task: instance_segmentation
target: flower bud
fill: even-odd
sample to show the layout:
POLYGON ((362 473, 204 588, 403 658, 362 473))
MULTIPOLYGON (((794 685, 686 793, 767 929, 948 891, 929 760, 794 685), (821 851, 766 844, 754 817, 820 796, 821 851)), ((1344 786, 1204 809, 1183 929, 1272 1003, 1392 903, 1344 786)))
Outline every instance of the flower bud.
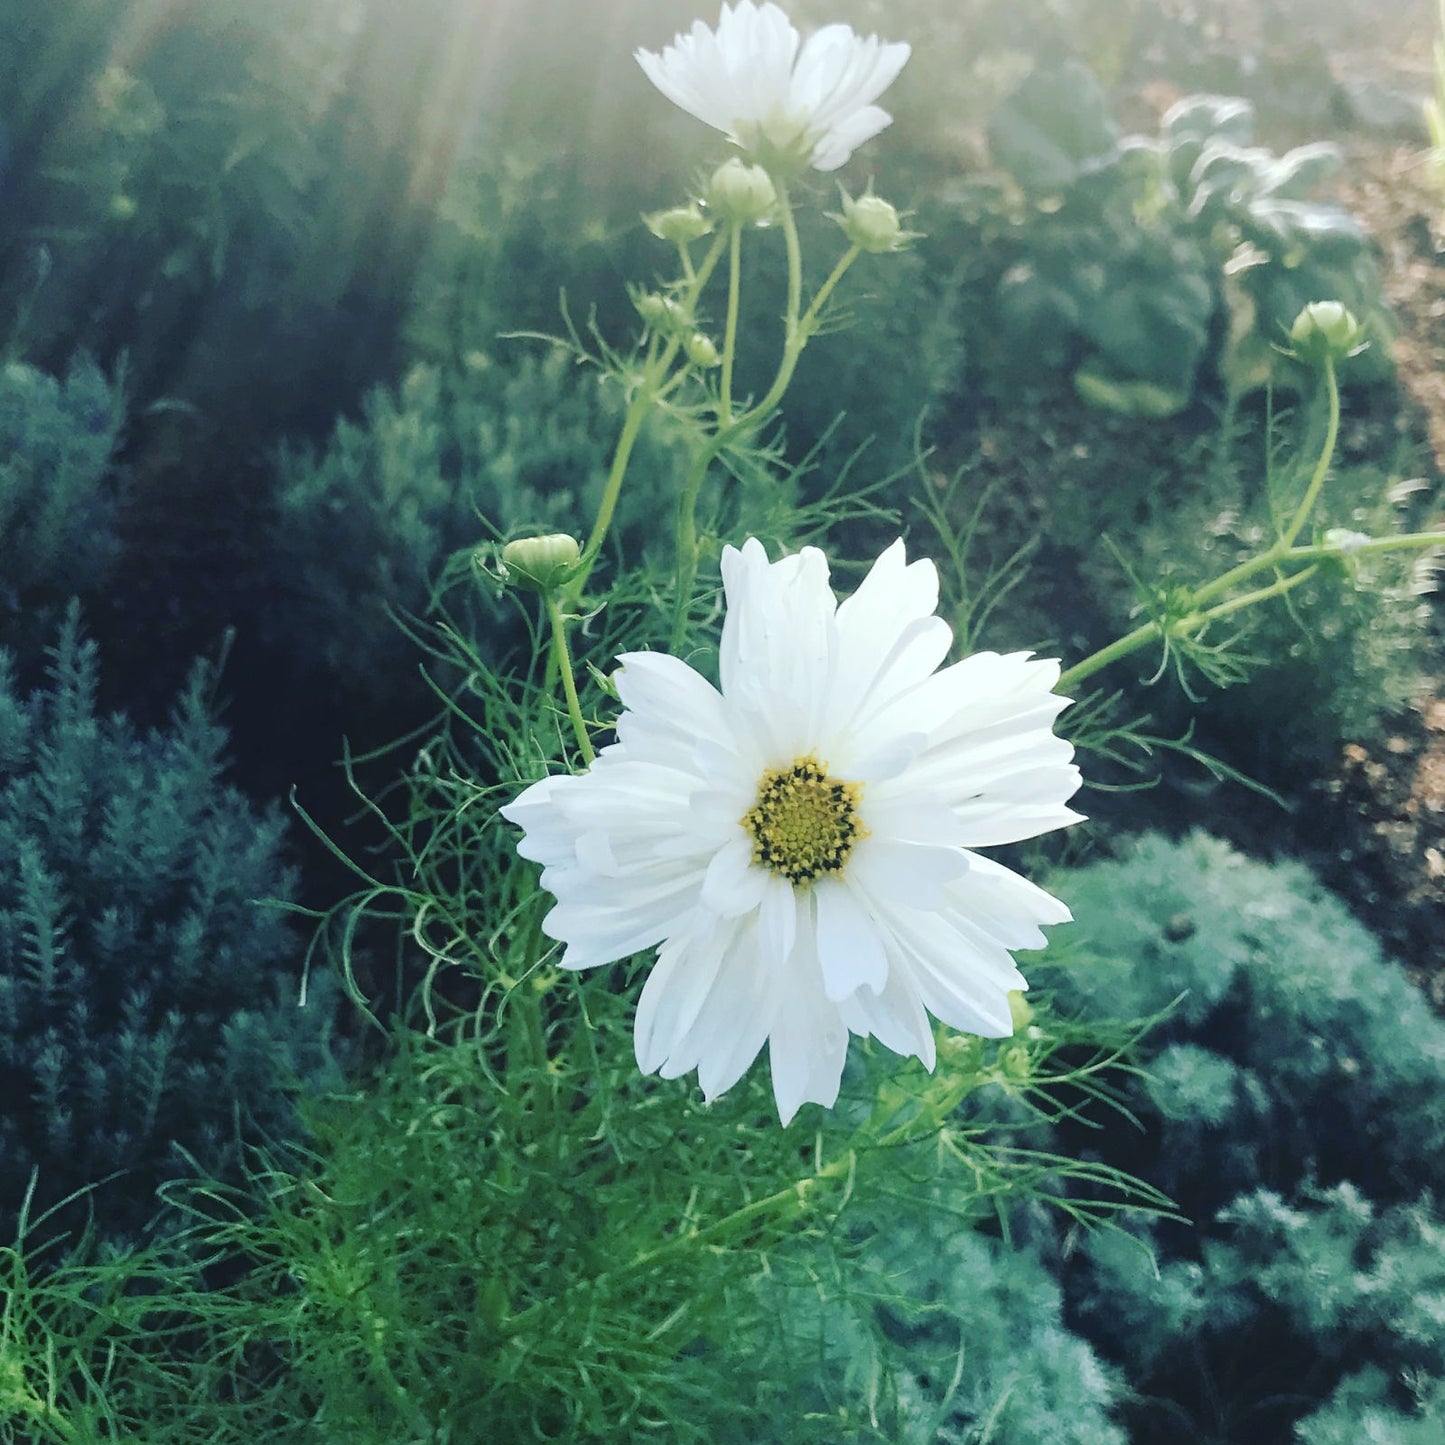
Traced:
POLYGON ((685 245, 702 237, 713 229, 714 223, 712 219, 704 215, 697 204, 693 202, 688 204, 646 214, 642 218, 648 229, 661 240, 685 245))
POLYGON ((721 357, 714 342, 702 332, 694 332, 689 335, 684 344, 684 348, 689 361, 697 367, 710 368, 720 364, 721 357))
POLYGON ((1324 545, 1346 556, 1356 553, 1371 539, 1368 535, 1355 530, 1337 527, 1326 530, 1321 538, 1324 545))
POLYGON ((634 306, 649 329, 666 334, 672 334, 682 331, 690 322, 684 308, 673 298, 654 292, 638 292, 632 296, 634 306))
POLYGON ((850 242, 867 252, 881 254, 900 250, 914 235, 903 230, 899 213, 889 202, 868 192, 854 200, 845 190, 842 194, 843 215, 831 215, 841 227, 850 242))
POLYGON ((524 589, 545 593, 564 583, 575 569, 580 557, 580 546, 574 538, 565 534, 549 534, 540 536, 516 539, 504 545, 501 554, 502 567, 508 581, 524 589))
POLYGON ((776 189, 767 172, 759 166, 749 164, 734 156, 716 170, 706 186, 705 204, 725 221, 739 226, 766 224, 772 217, 778 203, 776 189))
POLYGON ((1033 1009, 1022 990, 1011 990, 1007 995, 1014 1034, 1018 1034, 1030 1024, 1033 1016, 1033 1009))
POLYGON ((1364 329, 1352 313, 1339 301, 1316 301, 1305 306, 1296 318, 1290 330, 1291 349, 1298 359, 1310 366, 1322 366, 1326 360, 1339 361, 1358 352, 1367 343, 1364 329))

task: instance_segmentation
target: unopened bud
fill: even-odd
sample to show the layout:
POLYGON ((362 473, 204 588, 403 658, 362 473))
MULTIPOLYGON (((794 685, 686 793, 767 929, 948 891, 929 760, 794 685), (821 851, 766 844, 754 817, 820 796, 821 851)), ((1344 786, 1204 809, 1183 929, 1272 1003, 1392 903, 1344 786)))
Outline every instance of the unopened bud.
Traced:
POLYGON ((762 167, 749 164, 734 156, 716 170, 707 185, 705 199, 707 206, 725 221, 737 225, 765 224, 772 218, 778 203, 777 193, 771 178, 762 167))
POLYGON ((704 215, 698 205, 694 202, 687 205, 675 207, 643 215, 643 220, 648 229, 661 240, 679 244, 686 244, 696 240, 707 234, 713 229, 714 223, 710 217, 704 215))
POLYGON ((547 593, 564 583, 575 569, 580 557, 580 546, 574 538, 565 534, 549 534, 540 536, 516 539, 504 545, 501 554, 502 567, 508 581, 527 590, 547 593))
POLYGON ((720 355, 714 342, 704 333, 694 332, 688 336, 684 344, 684 348, 689 361, 697 367, 710 368, 720 364, 720 355))
POLYGON ((854 199, 845 190, 842 194, 843 214, 831 216, 839 224, 850 242, 867 252, 879 254, 901 250, 914 235, 903 230, 900 216, 894 206, 882 198, 869 193, 854 199))
POLYGON ((1022 990, 1012 990, 1007 993, 1013 1033, 1018 1034, 1028 1026, 1033 1016, 1033 1009, 1022 990))
POLYGON ((1324 545, 1346 556, 1356 553, 1372 539, 1368 535, 1355 530, 1343 528, 1331 528, 1324 532, 1322 539, 1324 545))
POLYGON ((1339 301, 1318 301, 1307 304, 1295 319, 1290 332, 1291 349, 1296 357, 1309 366, 1322 366, 1327 359, 1336 362, 1355 354, 1367 343, 1364 329, 1352 313, 1339 301))
POLYGON ((640 292, 633 295, 634 306, 649 329, 666 334, 674 334, 683 330, 689 323, 687 312, 675 299, 655 292, 640 292))

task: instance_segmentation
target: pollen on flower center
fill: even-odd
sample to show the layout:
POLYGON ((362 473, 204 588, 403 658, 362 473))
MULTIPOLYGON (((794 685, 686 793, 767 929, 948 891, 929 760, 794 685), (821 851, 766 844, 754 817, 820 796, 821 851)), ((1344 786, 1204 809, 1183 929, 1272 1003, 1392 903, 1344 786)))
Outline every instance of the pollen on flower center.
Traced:
POLYGON ((760 780, 756 802, 740 821, 753 837, 753 862, 778 874, 796 886, 805 886, 822 877, 841 873, 854 847, 868 832, 858 815, 863 786, 829 777, 827 766, 810 753, 787 766, 765 772, 760 780))

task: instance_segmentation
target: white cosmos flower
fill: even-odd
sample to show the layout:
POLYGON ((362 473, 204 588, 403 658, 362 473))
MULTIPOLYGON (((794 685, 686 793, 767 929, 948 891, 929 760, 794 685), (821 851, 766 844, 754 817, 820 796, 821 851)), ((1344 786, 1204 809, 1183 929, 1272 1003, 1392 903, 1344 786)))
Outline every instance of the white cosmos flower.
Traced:
POLYGON ((746 152, 770 167, 799 162, 827 172, 842 166, 856 148, 890 124, 890 115, 872 103, 895 78, 911 53, 908 44, 886 44, 873 35, 862 39, 846 24, 827 25, 800 42, 800 35, 777 4, 740 0, 723 6, 715 33, 699 20, 659 55, 640 48, 635 56, 652 83, 679 107, 728 136, 746 152))
POLYGON ((971 849, 1014 842, 1079 820, 1065 804, 1080 783, 1070 744, 1050 731, 1066 700, 1053 694, 1057 662, 983 652, 941 669, 953 633, 937 615, 938 577, 931 561, 906 562, 901 540, 880 556, 857 591, 840 605, 829 588, 827 560, 813 547, 772 564, 757 539, 721 557, 728 607, 720 645, 720 689, 670 654, 626 653, 615 681, 624 708, 611 743, 584 774, 543 778, 501 811, 526 832, 518 851, 543 865, 542 885, 557 898, 542 927, 565 946, 560 965, 579 970, 659 948, 634 1019, 638 1066, 672 1079, 695 1069, 708 1101, 737 1081, 768 1042, 776 1106, 785 1125, 805 1100, 831 1107, 837 1096, 851 1030, 934 1067, 935 1043, 929 1013, 953 1028, 991 1037, 1012 1033, 1008 992, 1026 987, 1009 951, 1043 946, 1042 924, 1069 921, 1069 909, 1035 885, 971 849))

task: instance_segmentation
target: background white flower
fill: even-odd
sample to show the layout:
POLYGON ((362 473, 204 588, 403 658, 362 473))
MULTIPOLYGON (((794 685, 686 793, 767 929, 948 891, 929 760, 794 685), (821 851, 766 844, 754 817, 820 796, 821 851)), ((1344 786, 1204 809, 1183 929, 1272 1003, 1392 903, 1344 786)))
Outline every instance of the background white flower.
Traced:
POLYGON ((772 168, 795 161, 828 172, 844 164, 854 149, 889 125, 892 116, 872 103, 894 80, 911 53, 908 44, 881 42, 877 36, 860 37, 845 23, 825 26, 800 43, 800 34, 776 4, 739 0, 734 5, 723 4, 716 32, 698 20, 659 54, 639 48, 635 57, 656 87, 679 107, 728 136, 753 157, 772 168))
POLYGON ((565 945, 562 967, 587 968, 660 946, 638 1006, 634 1036, 639 1067, 675 1078, 695 1069, 709 1101, 734 1083, 768 1042, 777 1108, 785 1125, 804 1101, 835 1102, 851 1030, 934 1066, 932 1014, 951 1027, 992 1037, 1012 1033, 1008 991, 1026 987, 1009 950, 1043 946, 1042 924, 1069 920, 1064 904, 972 848, 1017 841, 1079 820, 1065 804, 1080 783, 1070 744, 1050 731, 1066 700, 1052 694, 1058 663, 983 652, 940 670, 953 635, 937 615, 938 577, 931 561, 907 563, 901 540, 882 554, 852 598, 836 603, 823 554, 813 547, 773 564, 755 538, 721 559, 728 606, 720 647, 720 690, 675 656, 627 653, 615 680, 624 708, 612 743, 584 775, 546 777, 501 811, 526 831, 518 851, 543 865, 542 884, 558 899, 542 926, 565 945))

